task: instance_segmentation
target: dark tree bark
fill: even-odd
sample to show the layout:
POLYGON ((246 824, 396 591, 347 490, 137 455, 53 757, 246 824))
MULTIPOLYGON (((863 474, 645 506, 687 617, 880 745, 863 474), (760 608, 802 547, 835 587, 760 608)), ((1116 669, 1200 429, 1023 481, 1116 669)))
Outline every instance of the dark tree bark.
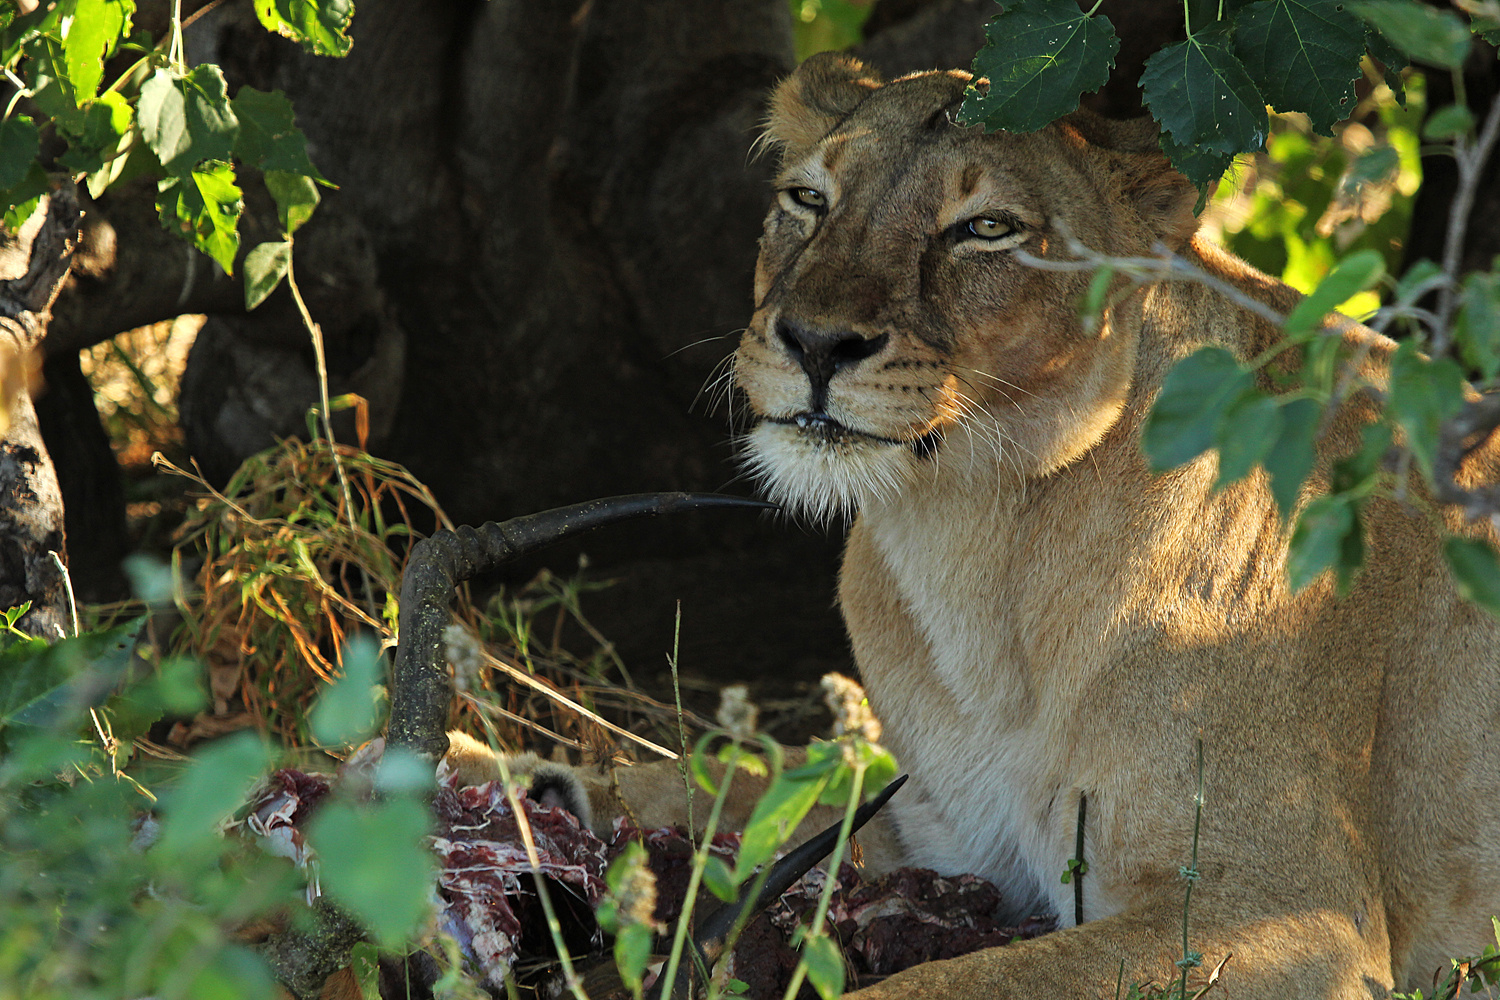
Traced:
POLYGON ((31 601, 31 609, 18 625, 32 635, 53 639, 67 635, 70 612, 64 580, 58 561, 64 557, 63 506, 57 479, 41 436, 28 387, 27 367, 48 330, 49 310, 68 269, 78 237, 79 213, 72 185, 64 184, 44 200, 18 233, 0 232, 0 368, 4 369, 6 427, 0 440, 0 609, 9 609, 31 601))

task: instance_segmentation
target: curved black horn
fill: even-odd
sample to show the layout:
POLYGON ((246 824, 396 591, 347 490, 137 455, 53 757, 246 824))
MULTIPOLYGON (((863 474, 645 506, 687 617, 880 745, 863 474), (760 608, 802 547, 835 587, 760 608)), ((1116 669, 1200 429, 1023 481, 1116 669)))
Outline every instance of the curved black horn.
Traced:
POLYGON ((387 743, 436 757, 446 752, 445 724, 451 697, 447 673, 439 668, 442 630, 449 622, 449 606, 456 586, 507 561, 594 528, 636 518, 698 510, 728 508, 777 509, 772 503, 725 495, 686 493, 656 493, 620 496, 591 501, 495 523, 439 531, 414 546, 402 579, 399 625, 400 635, 395 665, 387 743))

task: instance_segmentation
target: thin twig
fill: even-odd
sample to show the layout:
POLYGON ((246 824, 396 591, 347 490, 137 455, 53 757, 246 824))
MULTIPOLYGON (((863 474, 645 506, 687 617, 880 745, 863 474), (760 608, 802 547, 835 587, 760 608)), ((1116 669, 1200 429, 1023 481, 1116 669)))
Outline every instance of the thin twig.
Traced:
POLYGON ((566 696, 546 682, 486 651, 484 657, 487 664, 498 669, 510 677, 542 693, 608 730, 633 741, 669 759, 678 759, 679 755, 668 749, 607 720, 566 696))
MULTIPOLYGON (((1450 209, 1442 266, 1444 273, 1453 278, 1460 271, 1467 227, 1483 169, 1500 136, 1500 96, 1492 102, 1477 139, 1471 148, 1463 136, 1456 140, 1453 152, 1460 179, 1450 209)), ((1446 354, 1451 333, 1451 319, 1457 304, 1458 292, 1457 281, 1452 281, 1441 290, 1437 309, 1438 323, 1434 328, 1431 354, 1435 356, 1446 354)))

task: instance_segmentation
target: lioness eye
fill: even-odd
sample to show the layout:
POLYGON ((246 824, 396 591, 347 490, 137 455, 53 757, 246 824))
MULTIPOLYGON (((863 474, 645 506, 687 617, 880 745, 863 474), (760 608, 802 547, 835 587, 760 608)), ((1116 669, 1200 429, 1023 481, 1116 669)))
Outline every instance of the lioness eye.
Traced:
POLYGON ((788 189, 792 199, 805 207, 817 210, 825 209, 827 204, 825 195, 820 191, 807 187, 796 187, 788 189))
POLYGON ((967 228, 972 235, 981 239, 994 240, 1002 238, 1012 233, 1014 229, 1006 223, 996 219, 985 217, 978 217, 969 221, 967 228))

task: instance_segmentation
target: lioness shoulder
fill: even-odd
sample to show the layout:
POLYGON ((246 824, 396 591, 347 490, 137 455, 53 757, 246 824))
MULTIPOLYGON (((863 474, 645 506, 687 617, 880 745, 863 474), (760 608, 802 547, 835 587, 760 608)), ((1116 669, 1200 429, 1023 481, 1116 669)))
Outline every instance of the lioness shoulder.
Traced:
MULTIPOLYGON (((1018 912, 1045 907, 1074 923, 1074 886, 1062 884, 1082 821, 1087 867, 1079 928, 902 974, 871 996, 1113 996, 1122 961, 1127 981, 1165 980, 1181 955, 1183 867, 1198 848, 1190 937, 1208 967, 1234 952, 1220 989, 1249 998, 1358 996, 1428 983, 1449 956, 1481 950, 1500 905, 1500 809, 1486 792, 1500 781, 1500 628, 1459 597, 1440 552, 1440 529, 1471 531, 1457 514, 1378 500, 1365 513, 1366 568, 1344 596, 1329 573, 1294 595, 1286 584, 1288 533, 1262 471, 1220 490, 1214 453, 1158 477, 1148 470, 1139 444, 1144 419, 1171 365, 1207 343, 1249 359, 1278 341, 1279 329, 1201 281, 1119 282, 1097 324, 1085 325, 1077 310, 1091 273, 1050 266, 1076 260, 1078 243, 1102 255, 1142 256, 1162 244, 1212 279, 1284 313, 1298 295, 1194 235, 1192 187, 1166 164, 1153 129, 1076 114, 1032 134, 988 134, 956 123, 967 75, 924 73, 885 84, 847 56, 822 56, 806 62, 772 97, 768 141, 782 157, 755 277, 755 310, 735 358, 735 381, 754 420, 744 450, 771 497, 815 520, 853 515, 839 597, 858 665, 891 747, 913 780, 889 807, 907 862, 992 877, 1018 912), (1195 826, 1196 748, 1201 740, 1206 803, 1195 826)), ((1332 462, 1358 448, 1369 407, 1356 399, 1328 422, 1303 499, 1327 489, 1332 462)), ((1379 387, 1392 344, 1355 323, 1333 317, 1326 332, 1359 345, 1363 377, 1379 387)), ((1495 448, 1485 445, 1468 460, 1471 479, 1495 480, 1495 448)))

